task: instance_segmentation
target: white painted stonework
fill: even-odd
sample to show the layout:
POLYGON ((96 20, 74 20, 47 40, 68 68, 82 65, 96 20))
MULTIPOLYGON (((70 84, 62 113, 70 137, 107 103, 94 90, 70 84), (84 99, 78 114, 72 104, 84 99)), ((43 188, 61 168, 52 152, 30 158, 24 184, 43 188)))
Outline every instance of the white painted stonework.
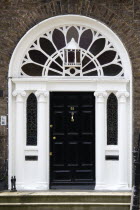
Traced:
POLYGON ((130 190, 132 185, 132 88, 131 65, 128 55, 123 45, 117 36, 108 28, 103 24, 95 20, 86 17, 73 15, 66 16, 60 16, 43 21, 26 33, 17 46, 12 57, 9 68, 9 190, 11 176, 15 175, 17 180, 17 190, 48 190, 50 177, 49 176, 49 132, 50 125, 49 118, 50 115, 49 110, 50 99, 48 94, 52 91, 79 91, 94 92, 96 100, 96 118, 95 122, 96 126, 96 169, 96 183, 95 190, 130 190), (24 77, 19 76, 20 66, 25 52, 33 40, 34 40, 42 33, 54 27, 66 24, 82 24, 88 27, 92 26, 110 39, 120 54, 124 70, 124 77, 113 77, 109 76, 105 77, 24 77), (26 101, 30 93, 34 93, 37 97, 38 109, 37 113, 38 117, 37 126, 38 130, 37 141, 37 146, 26 146, 26 101), (110 93, 114 93, 117 97, 118 101, 118 145, 107 145, 107 99, 110 93), (25 161, 25 155, 38 155, 38 161, 25 161), (105 160, 105 155, 119 155, 119 160, 117 161, 105 160))

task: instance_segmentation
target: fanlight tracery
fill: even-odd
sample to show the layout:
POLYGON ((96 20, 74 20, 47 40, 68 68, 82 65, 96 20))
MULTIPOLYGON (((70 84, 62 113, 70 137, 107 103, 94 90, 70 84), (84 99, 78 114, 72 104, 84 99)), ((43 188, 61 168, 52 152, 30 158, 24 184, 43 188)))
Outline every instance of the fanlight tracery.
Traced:
MULTIPOLYGON (((53 29, 45 33, 35 40, 27 51, 22 62, 20 75, 23 76, 84 76, 124 76, 124 71, 122 65, 121 59, 118 53, 115 48, 109 40, 97 31, 81 26, 64 26, 57 28, 53 29), (80 56, 78 65, 74 64, 77 62, 71 62, 71 64, 66 65, 66 50, 68 46, 73 39, 78 47, 77 51, 73 49, 73 44, 72 49, 68 49, 69 57, 72 52, 76 52, 76 54, 72 56, 80 56), (79 49, 79 55, 78 51, 79 49)), ((69 60, 73 58, 70 56, 69 60)))

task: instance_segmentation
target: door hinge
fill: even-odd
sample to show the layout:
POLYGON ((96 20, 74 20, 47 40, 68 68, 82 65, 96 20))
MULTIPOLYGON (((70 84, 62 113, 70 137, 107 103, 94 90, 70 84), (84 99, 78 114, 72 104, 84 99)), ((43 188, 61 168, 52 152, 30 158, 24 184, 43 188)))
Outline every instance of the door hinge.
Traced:
POLYGON ((53 154, 52 152, 49 153, 51 157, 53 154))

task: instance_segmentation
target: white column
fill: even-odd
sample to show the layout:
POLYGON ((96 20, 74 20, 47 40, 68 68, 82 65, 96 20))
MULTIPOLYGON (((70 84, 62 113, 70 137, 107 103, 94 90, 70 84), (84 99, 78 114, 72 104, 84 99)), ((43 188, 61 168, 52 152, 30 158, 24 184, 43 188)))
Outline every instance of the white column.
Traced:
POLYGON ((127 135, 128 131, 127 126, 128 124, 127 119, 128 121, 127 114, 128 116, 127 109, 127 98, 129 95, 129 93, 127 92, 117 92, 116 97, 117 95, 118 101, 118 136, 119 154, 119 188, 128 188, 128 155, 127 157, 128 149, 128 137, 127 135))
POLYGON ((24 153, 25 142, 24 141, 24 99, 26 95, 26 92, 24 91, 15 90, 13 93, 13 96, 16 96, 16 124, 15 122, 16 127, 15 132, 16 132, 15 139, 15 174, 12 174, 16 176, 16 184, 17 190, 23 190, 24 188, 24 153))
POLYGON ((47 104, 49 93, 44 91, 38 91, 35 93, 38 99, 38 131, 37 129, 38 135, 37 134, 38 138, 38 186, 39 190, 44 190, 49 189, 49 185, 48 181, 49 175, 48 171, 49 159, 49 154, 48 131, 48 123, 49 117, 47 114, 47 104))
POLYGON ((94 94, 96 98, 96 144, 96 170, 96 184, 95 189, 103 189, 105 184, 105 180, 104 182, 105 176, 105 153, 106 129, 106 121, 105 123, 106 117, 105 115, 106 111, 106 101, 108 94, 105 92, 98 91, 94 93, 94 94))

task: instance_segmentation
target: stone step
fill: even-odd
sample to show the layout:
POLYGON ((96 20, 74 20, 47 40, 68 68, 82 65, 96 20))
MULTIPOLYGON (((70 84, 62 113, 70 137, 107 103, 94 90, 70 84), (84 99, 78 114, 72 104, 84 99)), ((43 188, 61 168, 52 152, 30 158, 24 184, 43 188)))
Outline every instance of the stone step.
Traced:
POLYGON ((13 193, 7 192, 0 193, 0 210, 8 210, 6 209, 15 210, 53 210, 86 210, 129 210, 130 208, 131 193, 129 192, 79 192, 55 192, 49 191, 47 192, 17 192, 13 193))

